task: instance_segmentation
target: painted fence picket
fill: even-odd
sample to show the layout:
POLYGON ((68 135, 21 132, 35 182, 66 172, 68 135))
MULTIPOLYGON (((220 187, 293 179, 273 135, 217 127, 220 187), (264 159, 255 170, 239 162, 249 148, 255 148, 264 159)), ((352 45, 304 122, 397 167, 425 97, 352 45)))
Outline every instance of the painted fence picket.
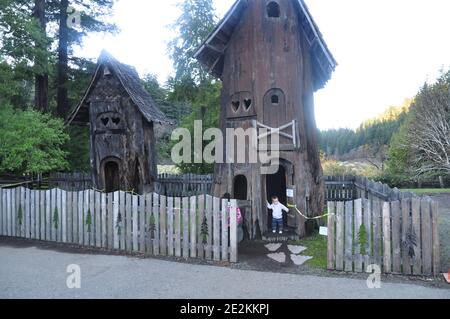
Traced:
POLYGON ((150 222, 150 228, 153 233, 153 254, 157 256, 158 255, 160 254, 160 213, 159 208, 160 202, 160 198, 158 194, 154 193, 153 195, 152 208, 152 217, 153 217, 150 222))
POLYGON ((96 214, 95 203, 96 205, 95 198, 96 192, 92 190, 89 190, 89 200, 90 222, 88 235, 89 239, 89 246, 91 247, 95 247, 96 231, 96 214))
POLYGON ((139 251, 139 247, 138 228, 139 224, 138 221, 139 207, 138 203, 139 201, 139 197, 137 196, 132 196, 132 215, 131 213, 132 219, 132 250, 135 252, 139 251))
POLYGON ((344 222, 345 206, 344 202, 337 202, 336 207, 336 269, 342 271, 344 270, 344 222))
POLYGON ((183 258, 189 258, 189 220, 190 208, 195 210, 195 201, 193 204, 191 200, 191 207, 189 207, 190 200, 188 197, 184 197, 183 200, 183 250, 182 252, 183 258))
POLYGON ((400 201, 396 201, 391 203, 391 217, 392 223, 391 227, 392 239, 392 269, 393 273, 397 273, 397 274, 401 273, 401 265, 402 261, 401 256, 401 212, 400 201))
POLYGON ((431 205, 431 209, 432 231, 433 232, 432 237, 433 243, 432 247, 433 253, 432 252, 433 258, 433 274, 434 276, 438 276, 440 272, 440 257, 439 230, 439 222, 438 218, 439 210, 439 204, 437 201, 433 201, 431 205))
POLYGON ((61 198, 61 234, 62 238, 61 239, 63 243, 67 243, 68 242, 67 237, 67 200, 68 192, 60 190, 61 198))
MULTIPOLYGON (((123 202, 125 197, 123 192, 116 192, 113 194, 112 205, 112 210, 113 214, 109 220, 110 232, 109 231, 111 241, 110 245, 113 247, 110 247, 116 250, 124 249, 124 244, 122 241, 124 229, 123 231, 123 202)), ((111 212, 111 210, 108 211, 111 212)))
MULTIPOLYGON (((196 214, 196 220, 195 218, 196 223, 197 235, 197 253, 196 257, 203 259, 206 256, 204 255, 205 251, 203 241, 202 226, 204 221, 205 215, 205 200, 206 200, 204 195, 200 195, 199 197, 198 195, 198 214, 196 214)), ((192 223, 192 218, 191 221, 192 223)))
POLYGON ((231 200, 230 222, 230 262, 235 263, 238 261, 238 245, 237 226, 238 228, 237 219, 237 201, 235 200, 231 200))
POLYGON ((417 275, 422 274, 422 268, 421 249, 422 251, 421 244, 421 225, 420 227, 421 221, 421 200, 418 198, 412 198, 412 236, 416 243, 414 247, 414 256, 412 260, 413 266, 413 274, 417 275))
POLYGON ((3 236, 4 234, 3 226, 4 224, 4 216, 3 218, 5 207, 6 207, 6 203, 5 203, 3 195, 5 190, 4 189, 0 187, 0 236, 3 236))
POLYGON ((172 197, 168 197, 167 200, 168 201, 167 206, 167 255, 170 256, 174 256, 174 235, 173 231, 174 215, 174 198, 172 197))
POLYGON ((183 218, 183 223, 182 220, 182 215, 185 216, 182 213, 181 200, 181 198, 177 197, 176 199, 175 197, 174 210, 174 240, 175 256, 177 257, 181 257, 182 255, 182 233, 183 235, 183 243, 185 238, 185 236, 184 229, 188 229, 188 223, 189 221, 183 218), (183 233, 182 230, 182 226, 183 228, 183 233))
POLYGON ((205 229, 204 237, 205 236, 206 238, 205 257, 208 261, 212 259, 212 238, 213 234, 212 229, 212 198, 210 195, 206 195, 205 214, 205 221, 204 219, 205 225, 203 225, 205 229))
POLYGON ((423 271, 422 271, 424 275, 432 275, 432 233, 431 210, 431 201, 426 198, 421 201, 421 228, 422 250, 422 261, 423 271))
POLYGON ((84 191, 80 191, 82 192, 78 192, 78 244, 83 246, 84 242, 84 202, 85 200, 84 195, 84 191))
MULTIPOLYGON (((362 240, 368 240, 363 236, 362 227, 364 227, 363 222, 362 199, 357 199, 359 200, 354 201, 355 223, 354 229, 355 233, 355 255, 354 262, 355 272, 363 272, 363 255, 361 252, 363 243, 365 246, 365 241, 362 240)), ((364 229, 364 235, 365 233, 365 227, 364 229)))
POLYGON ((146 222, 148 217, 147 214, 148 210, 147 208, 149 204, 151 208, 151 196, 145 195, 146 196, 141 196, 139 199, 139 251, 144 254, 148 254, 151 252, 147 250, 150 246, 149 247, 149 242, 147 234, 146 222))
POLYGON ((167 216, 167 212, 166 208, 167 200, 165 196, 160 196, 160 212, 159 210, 160 216, 160 254, 164 256, 168 255, 167 254, 167 231, 166 224, 167 216))
POLYGON ((391 247, 392 249, 391 242, 391 223, 390 219, 391 215, 391 210, 390 203, 386 202, 383 205, 382 225, 383 233, 383 271, 386 273, 392 273, 392 256, 391 247))
POLYGON ((372 210, 371 203, 368 199, 364 199, 362 200, 363 212, 364 216, 363 217, 363 222, 365 227, 366 235, 366 240, 365 255, 363 256, 364 266, 364 271, 367 271, 368 266, 371 264, 372 248, 372 239, 373 235, 372 226, 372 210))
POLYGON ((336 259, 335 254, 335 233, 336 207, 336 203, 334 202, 328 202, 328 218, 327 225, 328 229, 327 246, 327 269, 332 270, 336 269, 335 268, 335 263, 336 259))
POLYGON ((214 261, 219 261, 221 260, 220 255, 220 199, 218 198, 214 198, 213 201, 213 257, 214 261))
POLYGON ((117 207, 118 212, 114 219, 113 224, 114 229, 115 227, 114 234, 115 238, 117 238, 117 244, 118 242, 117 249, 124 251, 126 250, 126 193, 122 191, 118 192, 117 202, 118 208, 117 207))
MULTIPOLYGON (((191 239, 190 240, 190 256, 192 258, 197 258, 197 256, 199 256, 197 249, 197 235, 198 231, 197 231, 199 223, 199 216, 197 208, 197 203, 200 207, 200 201, 205 197, 199 198, 198 202, 197 201, 197 197, 193 196, 190 199, 190 209, 189 213, 190 227, 190 233, 189 235, 189 230, 188 228, 185 232, 185 236, 186 236, 191 239)), ((187 246, 189 247, 189 243, 187 246)), ((189 257, 189 254, 188 256, 185 258, 189 257)))
POLYGON ((66 217, 67 222, 66 229, 66 242, 69 243, 73 243, 73 208, 72 206, 73 192, 69 191, 71 192, 67 192, 66 203, 66 217))
POLYGON ((126 203, 125 218, 124 218, 126 233, 124 237, 125 237, 125 248, 127 252, 132 252, 132 239, 133 241, 132 234, 132 209, 133 195, 130 193, 126 193, 126 203))
POLYGON ((38 218, 38 213, 39 209, 37 204, 36 206, 36 192, 31 190, 27 188, 28 205, 27 205, 29 220, 29 237, 27 238, 33 239, 37 239, 38 237, 37 232, 38 234, 38 227, 39 223, 38 218))
POLYGON ((11 206, 12 204, 11 213, 11 236, 14 237, 16 236, 16 231, 17 209, 16 196, 18 189, 11 189, 11 206))
POLYGON ((407 244, 407 236, 411 233, 412 229, 411 208, 411 200, 406 198, 402 200, 401 210, 402 208, 402 228, 401 235, 402 233, 401 239, 402 243, 402 273, 408 275, 412 274, 411 261, 409 252, 409 248, 407 244))
POLYGON ((373 239, 374 250, 373 263, 377 265, 382 269, 382 223, 381 202, 377 200, 372 200, 373 209, 372 213, 373 231, 374 238, 373 239))
POLYGON ((228 207, 229 201, 225 199, 222 200, 221 221, 221 243, 222 253, 221 251, 222 257, 222 261, 227 261, 229 260, 228 251, 228 233, 229 229, 228 216, 229 218, 228 207))
POLYGON ((118 249, 119 244, 118 237, 117 240, 115 235, 114 237, 115 222, 117 218, 118 214, 119 202, 118 193, 116 192, 107 194, 107 209, 105 213, 107 220, 107 246, 110 250, 114 249, 118 249))
POLYGON ((72 212, 71 217, 72 215, 72 231, 71 229, 72 235, 72 239, 71 243, 73 244, 77 244, 79 239, 78 238, 78 219, 79 221, 78 214, 78 200, 79 192, 73 192, 72 195, 72 201, 71 206, 72 212))
MULTIPOLYGON (((107 218, 107 196, 106 194, 102 192, 100 197, 101 205, 101 247, 107 247, 108 243, 107 240, 107 236, 108 232, 107 231, 108 227, 107 218)), ((112 214, 110 210, 110 214, 112 214)))
POLYGON ((354 230, 353 219, 353 201, 348 201, 345 205, 345 271, 349 272, 353 271, 353 234, 354 230))
POLYGON ((101 228, 101 217, 102 219, 101 212, 101 199, 102 193, 98 192, 95 192, 95 245, 97 248, 101 248, 101 239, 102 235, 101 228))

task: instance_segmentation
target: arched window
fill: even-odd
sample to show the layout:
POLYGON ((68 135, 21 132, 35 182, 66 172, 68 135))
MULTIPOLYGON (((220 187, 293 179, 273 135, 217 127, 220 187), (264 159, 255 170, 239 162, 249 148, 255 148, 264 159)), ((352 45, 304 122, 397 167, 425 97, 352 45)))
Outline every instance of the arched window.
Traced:
POLYGON ((279 18, 281 13, 280 12, 280 7, 278 3, 274 1, 272 1, 268 3, 267 7, 267 11, 268 17, 273 18, 279 18))

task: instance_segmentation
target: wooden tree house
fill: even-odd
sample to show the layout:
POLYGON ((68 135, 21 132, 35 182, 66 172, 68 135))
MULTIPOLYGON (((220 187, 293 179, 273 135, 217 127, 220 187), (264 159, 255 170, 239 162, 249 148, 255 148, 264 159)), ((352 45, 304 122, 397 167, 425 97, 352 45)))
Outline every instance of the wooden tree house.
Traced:
MULTIPOLYGON (((301 212, 309 216, 322 215, 324 200, 324 188, 317 141, 317 132, 314 108, 314 92, 324 87, 337 65, 303 0, 238 0, 215 29, 208 37, 195 56, 209 71, 223 82, 220 125, 223 132, 228 128, 273 128, 280 132, 279 136, 280 162, 277 174, 267 175, 261 174, 261 163, 227 164, 217 164, 215 170, 214 193, 217 197, 229 193, 238 199, 251 201, 252 209, 251 216, 246 216, 251 238, 258 238, 269 229, 271 217, 266 208, 266 200, 276 194, 285 205, 288 201, 297 206, 301 212)), ((286 218, 287 224, 299 237, 306 234, 307 222, 294 210, 286 218)))
POLYGON ((74 125, 89 125, 90 131, 90 159, 94 186, 98 189, 110 192, 119 190, 132 191, 139 193, 152 192, 157 175, 156 146, 154 128, 154 123, 165 124, 170 122, 158 108, 148 92, 143 87, 138 74, 134 68, 121 63, 104 50, 99 59, 95 73, 89 86, 82 100, 69 116, 68 123, 74 125))

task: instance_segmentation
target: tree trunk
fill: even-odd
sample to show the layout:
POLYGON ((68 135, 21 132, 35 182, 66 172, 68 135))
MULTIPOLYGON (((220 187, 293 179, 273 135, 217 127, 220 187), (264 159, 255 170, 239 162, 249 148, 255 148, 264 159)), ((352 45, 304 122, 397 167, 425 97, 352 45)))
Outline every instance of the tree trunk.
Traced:
POLYGON ((67 11, 69 3, 69 0, 61 0, 60 9, 59 41, 58 54, 57 77, 57 115, 60 117, 65 118, 69 111, 69 106, 67 85, 68 79, 68 24, 67 26, 68 15, 67 11))
MULTIPOLYGON (((36 59, 35 64, 41 64, 40 67, 44 70, 39 74, 35 74, 35 97, 34 104, 36 109, 44 112, 48 111, 48 83, 49 79, 47 71, 47 61, 37 61, 36 59)), ((35 5, 33 15, 38 21, 43 33, 46 33, 46 25, 45 12, 46 0, 35 0, 35 5)))

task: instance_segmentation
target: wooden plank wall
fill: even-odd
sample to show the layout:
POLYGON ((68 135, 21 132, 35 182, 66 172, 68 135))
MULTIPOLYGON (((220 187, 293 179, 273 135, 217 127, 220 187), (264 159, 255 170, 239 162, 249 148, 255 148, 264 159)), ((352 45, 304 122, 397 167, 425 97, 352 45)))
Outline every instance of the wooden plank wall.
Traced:
POLYGON ((237 204, 235 200, 229 201, 204 195, 187 198, 161 196, 155 193, 139 196, 123 192, 118 192, 107 194, 92 190, 69 192, 59 189, 44 191, 31 190, 26 188, 0 189, 0 236, 16 237, 64 243, 87 247, 94 247, 122 251, 128 253, 142 253, 148 256, 153 255, 173 256, 186 258, 196 258, 223 261, 237 262, 237 204))
POLYGON ((438 214, 438 204, 427 197, 423 198, 416 197, 412 199, 407 197, 391 202, 380 202, 377 198, 367 199, 362 199, 346 202, 328 202, 328 209, 328 269, 349 272, 364 272, 371 263, 380 266, 383 273, 414 275, 435 276, 439 274, 439 241, 437 220, 438 214))

